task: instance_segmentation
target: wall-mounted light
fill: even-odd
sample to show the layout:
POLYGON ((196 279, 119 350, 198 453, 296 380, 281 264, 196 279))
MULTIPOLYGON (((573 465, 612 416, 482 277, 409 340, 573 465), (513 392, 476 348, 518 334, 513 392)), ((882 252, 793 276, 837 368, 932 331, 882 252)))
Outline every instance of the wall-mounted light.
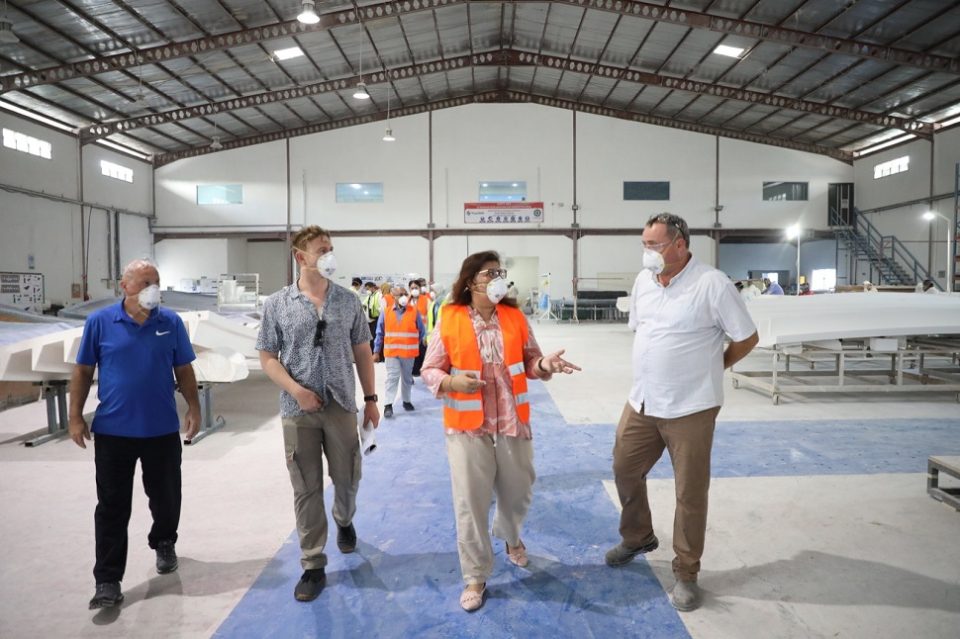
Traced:
POLYGON ((297 17, 298 21, 304 24, 310 24, 310 25, 318 23, 320 19, 315 10, 315 0, 303 0, 301 6, 301 12, 297 17))

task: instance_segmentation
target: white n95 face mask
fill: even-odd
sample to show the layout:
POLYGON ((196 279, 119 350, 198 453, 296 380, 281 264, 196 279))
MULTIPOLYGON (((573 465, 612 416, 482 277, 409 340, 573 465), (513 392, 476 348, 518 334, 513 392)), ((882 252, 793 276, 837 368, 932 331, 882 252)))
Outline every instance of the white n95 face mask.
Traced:
POLYGON ((160 287, 154 284, 146 287, 139 292, 138 297, 138 302, 140 306, 147 310, 152 310, 159 305, 161 297, 160 287))
POLYGON ((420 290, 418 289, 411 289, 410 294, 413 298, 418 298, 420 294, 420 290))
POLYGON ((503 279, 498 277, 487 284, 486 291, 487 296, 490 301, 495 304, 499 303, 506 295, 508 290, 508 283, 503 279))
POLYGON ((645 248, 643 255, 643 268, 651 270, 656 275, 662 273, 665 267, 665 261, 662 254, 654 250, 645 248))
POLYGON ((407 295, 403 295, 397 300, 400 307, 405 307, 408 303, 409 299, 407 295))
POLYGON ((336 259, 332 251, 324 254, 317 260, 316 268, 320 274, 329 279, 334 275, 337 269, 337 264, 336 259))

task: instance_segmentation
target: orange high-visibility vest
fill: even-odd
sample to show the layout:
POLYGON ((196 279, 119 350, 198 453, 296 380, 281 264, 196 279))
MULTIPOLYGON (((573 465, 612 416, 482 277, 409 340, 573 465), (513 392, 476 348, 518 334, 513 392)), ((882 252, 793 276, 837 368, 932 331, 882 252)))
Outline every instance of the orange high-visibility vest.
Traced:
POLYGON ((429 305, 430 301, 429 296, 422 293, 416 298, 416 307, 422 318, 425 324, 426 324, 428 316, 429 305))
MULTIPOLYGON (((450 304, 441 307, 440 335, 451 362, 450 375, 473 372, 480 378, 483 365, 475 329, 466 306, 450 304)), ((523 355, 523 348, 529 338, 529 329, 524 315, 519 309, 499 304, 497 312, 504 343, 504 359, 513 383, 513 393, 519 419, 525 424, 529 423, 530 413, 523 355)), ((462 393, 450 391, 444 395, 444 426, 458 430, 472 430, 480 428, 483 423, 483 414, 481 393, 462 393)))
POLYGON ((416 358, 419 352, 419 334, 416 321, 417 315, 416 311, 409 307, 401 316, 396 309, 392 307, 384 312, 384 344, 383 353, 384 357, 407 358, 416 358))

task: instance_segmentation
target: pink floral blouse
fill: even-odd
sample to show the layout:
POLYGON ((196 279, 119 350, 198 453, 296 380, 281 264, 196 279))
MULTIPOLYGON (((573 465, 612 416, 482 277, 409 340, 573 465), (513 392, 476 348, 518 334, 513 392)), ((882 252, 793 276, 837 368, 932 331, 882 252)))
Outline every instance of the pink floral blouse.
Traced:
MULTIPOLYGON (((471 306, 468 311, 476 332, 483 364, 481 377, 486 383, 481 389, 484 420, 481 428, 468 431, 445 429, 448 434, 466 434, 474 436, 495 435, 532 439, 531 426, 519 419, 513 393, 512 379, 503 360, 503 338, 497 313, 493 314, 488 323, 471 306)), ((445 394, 440 389, 441 382, 449 373, 451 366, 449 356, 440 337, 440 322, 439 317, 421 369, 421 376, 430 391, 438 398, 445 394)), ((548 375, 538 375, 535 367, 542 353, 531 328, 527 342, 523 347, 523 356, 527 378, 532 379, 549 379, 548 375)))

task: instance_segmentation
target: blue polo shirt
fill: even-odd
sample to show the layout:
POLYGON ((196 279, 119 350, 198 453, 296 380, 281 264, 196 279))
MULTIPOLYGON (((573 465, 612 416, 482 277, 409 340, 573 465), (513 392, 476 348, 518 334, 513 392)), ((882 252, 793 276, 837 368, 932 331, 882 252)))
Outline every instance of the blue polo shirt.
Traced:
POLYGON ((122 301, 118 304, 98 310, 87 317, 76 360, 78 364, 99 367, 98 397, 100 401, 93 421, 92 432, 109 435, 140 438, 161 436, 179 431, 179 422, 174 394, 175 384, 173 368, 188 364, 196 358, 183 322, 176 313, 162 307, 154 308, 143 325, 139 325, 125 312, 122 301))

